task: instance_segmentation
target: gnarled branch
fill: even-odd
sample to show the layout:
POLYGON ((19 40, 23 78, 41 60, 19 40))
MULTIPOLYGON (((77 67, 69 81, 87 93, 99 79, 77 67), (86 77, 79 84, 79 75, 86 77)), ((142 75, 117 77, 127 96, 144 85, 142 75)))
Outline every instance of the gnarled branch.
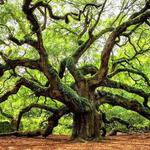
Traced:
POLYGON ((51 107, 45 105, 34 103, 33 103, 28 106, 22 109, 19 113, 17 120, 17 125, 16 129, 18 130, 19 128, 20 122, 23 115, 28 112, 33 108, 38 108, 43 109, 49 112, 54 113, 58 110, 51 107))
POLYGON ((117 69, 113 72, 107 75, 109 76, 106 77, 111 78, 118 74, 123 72, 127 72, 135 74, 140 76, 144 79, 148 86, 150 86, 150 81, 146 74, 145 75, 142 71, 138 70, 135 70, 127 68, 121 68, 117 69))
POLYGON ((111 92, 99 91, 98 92, 96 95, 97 96, 96 100, 97 98, 97 104, 100 105, 105 104, 105 103, 109 104, 113 106, 120 106, 126 109, 131 110, 136 112, 142 116, 148 119, 149 121, 150 119, 150 109, 146 107, 142 106, 142 104, 141 104, 136 100, 131 99, 133 100, 131 100, 119 95, 110 93, 111 92))
POLYGON ((3 95, 0 97, 0 103, 1 103, 7 100, 9 96, 10 96, 17 93, 21 87, 21 86, 25 86, 32 90, 32 92, 33 90, 38 97, 38 95, 42 96, 46 96, 47 95, 46 91, 47 92, 46 88, 39 86, 33 82, 24 78, 22 78, 18 81, 17 82, 15 86, 14 86, 12 90, 8 91, 3 95))

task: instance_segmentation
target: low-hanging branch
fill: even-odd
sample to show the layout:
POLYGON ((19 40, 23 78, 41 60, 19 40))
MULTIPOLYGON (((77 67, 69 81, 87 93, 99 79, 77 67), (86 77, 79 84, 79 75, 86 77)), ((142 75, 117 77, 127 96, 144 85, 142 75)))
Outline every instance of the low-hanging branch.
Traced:
POLYGON ((0 133, 0 137, 6 136, 10 136, 23 137, 32 137, 41 136, 43 134, 44 130, 40 129, 36 129, 38 130, 30 131, 17 131, 6 133, 0 133))
POLYGON ((43 109, 49 112, 54 113, 58 110, 56 109, 42 104, 33 103, 28 106, 22 109, 19 113, 17 120, 17 128, 16 126, 17 131, 18 131, 22 116, 26 113, 30 111, 32 108, 36 108, 43 109))
POLYGON ((105 80, 105 82, 101 85, 103 86, 113 88, 121 89, 127 91, 127 92, 136 94, 142 97, 143 99, 144 97, 144 101, 143 104, 146 105, 147 105, 148 99, 150 97, 150 93, 146 93, 144 90, 136 88, 132 86, 126 84, 111 80, 107 79, 109 80, 105 80))
POLYGON ((101 111, 99 112, 102 112, 102 118, 104 123, 106 124, 110 124, 114 122, 118 122, 122 124, 127 126, 128 127, 129 127, 129 123, 125 121, 120 118, 116 117, 113 117, 108 120, 106 117, 106 114, 105 113, 101 111))
POLYGON ((107 126, 111 125, 112 123, 117 122, 121 124, 126 126, 128 128, 132 126, 127 122, 128 121, 122 120, 123 119, 117 117, 113 117, 108 120, 106 117, 106 114, 104 112, 100 111, 102 114, 102 119, 104 123, 104 126, 101 128, 102 132, 102 136, 106 136, 107 132, 106 130, 107 126))
POLYGON ((20 58, 16 59, 11 59, 6 56, 6 55, 1 52, 0 51, 0 56, 2 57, 6 64, 4 65, 0 65, 0 73, 1 77, 3 75, 5 71, 9 70, 14 69, 18 66, 20 66, 27 67, 31 69, 35 69, 40 70, 40 67, 39 60, 34 60, 26 58, 27 59, 18 59, 20 58))
POLYGON ((55 127, 60 123, 58 122, 60 118, 66 114, 70 113, 70 110, 66 107, 64 106, 62 107, 55 112, 54 111, 53 115, 48 118, 48 124, 44 132, 43 136, 46 137, 52 133, 54 127, 55 127))
POLYGON ((127 126, 128 129, 130 125, 127 121, 126 121, 120 118, 116 117, 113 117, 107 121, 110 123, 117 122, 126 126, 127 126))
POLYGON ((126 109, 131 110, 136 112, 142 116, 148 119, 149 121, 150 119, 150 109, 146 107, 145 107, 136 100, 131 99, 131 100, 119 95, 110 93, 111 92, 99 91, 98 92, 96 95, 97 103, 99 105, 105 104, 105 103, 109 104, 113 106, 120 106, 126 109))
POLYGON ((47 94, 46 88, 44 88, 40 86, 39 86, 32 81, 28 80, 24 78, 22 78, 18 81, 17 81, 16 85, 9 91, 8 91, 0 97, 0 103, 1 103, 7 100, 9 96, 10 96, 17 93, 21 87, 21 86, 25 86, 32 90, 32 92, 33 90, 38 97, 38 95, 42 96, 46 96, 47 94))
MULTIPOLYGON (((61 108, 56 110, 56 112, 54 109, 53 115, 48 118, 48 124, 46 128, 47 129, 39 129, 32 131, 16 131, 8 133, 1 133, 0 136, 11 136, 24 137, 24 136, 27 137, 31 137, 42 136, 46 138, 46 137, 52 133, 54 126, 55 128, 58 124, 59 119, 64 115, 69 113, 70 112, 68 108, 66 107, 61 107, 61 108)), ((46 108, 44 105, 44 110, 45 108, 49 110, 49 109, 46 105, 46 108)))

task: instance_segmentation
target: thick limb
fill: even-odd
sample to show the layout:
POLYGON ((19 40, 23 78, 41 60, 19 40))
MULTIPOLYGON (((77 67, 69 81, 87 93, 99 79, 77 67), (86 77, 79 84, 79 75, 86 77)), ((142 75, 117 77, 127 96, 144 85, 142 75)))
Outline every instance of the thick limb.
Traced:
POLYGON ((21 121, 22 116, 26 113, 28 112, 33 108, 38 108, 43 109, 49 112, 53 113, 57 111, 58 110, 45 105, 34 103, 33 103, 28 106, 24 108, 20 111, 18 116, 16 125, 17 127, 16 126, 17 132, 19 130, 19 126, 21 121))
MULTIPOLYGON (((11 136, 11 135, 19 137, 24 137, 22 136, 28 137, 32 137, 41 136, 46 137, 52 133, 54 126, 55 128, 58 124, 59 119, 64 115, 70 112, 67 107, 63 107, 59 109, 56 110, 46 106, 37 104, 32 104, 29 106, 25 108, 27 109, 25 109, 22 111, 21 111, 19 115, 21 116, 24 112, 25 114, 25 111, 29 111, 29 109, 33 108, 35 106, 36 108, 40 108, 48 110, 53 111, 53 115, 48 118, 48 124, 45 130, 41 129, 39 129, 32 131, 16 131, 8 133, 4 133, 0 134, 0 136, 11 136)), ((19 116, 18 119, 19 121, 19 116)))
POLYGON ((109 36, 103 49, 101 56, 101 64, 99 70, 95 76, 91 79, 91 86, 93 86, 97 87, 98 85, 99 84, 103 82, 106 77, 108 73, 108 64, 110 57, 111 52, 113 49, 113 48, 115 45, 117 37, 119 37, 123 32, 127 30, 127 28, 133 25, 135 25, 143 23, 148 19, 150 15, 150 11, 147 11, 145 12, 139 16, 135 18, 130 19, 127 21, 118 26, 109 36))
POLYGON ((106 128, 106 127, 115 122, 117 122, 124 125, 128 128, 130 127, 130 124, 126 121, 122 120, 122 119, 117 117, 113 117, 108 120, 106 117, 106 114, 104 112, 100 111, 102 115, 102 118, 104 125, 101 129, 102 131, 102 136, 106 136, 107 133, 106 128))
POLYGON ((29 88, 30 89, 35 92, 36 95, 44 96, 48 95, 46 93, 46 88, 39 86, 33 82, 24 78, 22 78, 18 81, 17 82, 15 86, 14 86, 12 90, 8 91, 3 95, 0 97, 0 103, 1 103, 7 100, 9 96, 10 96, 17 93, 21 87, 21 86, 25 86, 29 88))
POLYGON ((141 89, 135 88, 132 86, 125 84, 123 84, 123 83, 111 80, 105 80, 103 84, 101 85, 103 86, 113 88, 122 89, 130 93, 132 93, 136 94, 140 96, 144 99, 143 105, 147 107, 148 107, 147 102, 148 104, 148 98, 150 97, 150 93, 146 93, 145 91, 141 89))
POLYGON ((46 137, 50 134, 52 133, 54 126, 55 128, 58 124, 59 119, 64 115, 69 113, 70 112, 68 108, 67 107, 63 107, 59 109, 53 113, 53 115, 48 118, 48 124, 43 134, 44 137, 46 137))
POLYGON ((118 74, 123 72, 127 72, 141 76, 147 84, 149 87, 150 85, 150 81, 147 75, 141 71, 140 70, 136 70, 127 68, 121 68, 117 69, 113 72, 107 75, 109 76, 106 77, 111 78, 118 74))
POLYGON ((0 76, 1 76, 3 75, 5 71, 9 70, 14 69, 18 66, 20 66, 27 67, 31 69, 35 69, 40 70, 39 60, 25 59, 11 59, 6 56, 6 55, 1 52, 0 51, 0 56, 2 57, 6 64, 5 65, 1 65, 0 63, 0 76))
POLYGON ((150 120, 150 109, 149 109, 146 107, 145 107, 136 100, 131 99, 133 100, 131 100, 116 94, 108 93, 110 92, 99 91, 97 96, 97 100, 99 101, 97 101, 99 104, 100 105, 107 103, 113 106, 120 106, 126 109, 131 110, 136 112, 147 119, 150 120))

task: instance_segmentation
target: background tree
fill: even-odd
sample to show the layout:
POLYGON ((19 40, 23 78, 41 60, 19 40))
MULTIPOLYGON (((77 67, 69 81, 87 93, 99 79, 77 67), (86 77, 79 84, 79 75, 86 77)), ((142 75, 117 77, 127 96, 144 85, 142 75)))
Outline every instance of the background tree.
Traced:
MULTIPOLYGON (((143 1, 139 0, 121 0, 117 3, 113 1, 106 0, 98 1, 94 0, 74 1, 57 0, 49 1, 28 0, 18 1, 17 0, 12 2, 8 1, 3 3, 0 10, 1 14, 0 18, 1 34, 0 60, 1 92, 0 101, 1 105, 8 108, 12 108, 16 119, 16 130, 13 132, 1 134, 2 135, 31 136, 37 136, 41 135, 45 137, 52 133, 53 128, 57 126, 59 120, 63 115, 71 113, 73 119, 72 134, 72 138, 80 138, 86 140, 93 140, 98 139, 105 134, 105 125, 117 121, 124 124, 129 127, 128 123, 119 118, 112 118, 108 121, 105 114, 102 110, 104 104, 109 104, 113 106, 119 106, 133 111, 149 120, 150 119, 149 96, 150 98, 149 88, 150 84, 148 67, 150 63, 149 56, 150 46, 149 37, 150 0, 143 1), (46 127, 32 131, 19 131, 19 126, 22 116, 33 108, 37 108, 43 111, 47 122, 46 127), (17 102, 17 108, 15 109, 11 101, 8 105, 9 100, 17 102), (103 133, 100 132, 103 128, 103 133)), ((42 112, 35 111, 28 115, 32 117, 42 112)))

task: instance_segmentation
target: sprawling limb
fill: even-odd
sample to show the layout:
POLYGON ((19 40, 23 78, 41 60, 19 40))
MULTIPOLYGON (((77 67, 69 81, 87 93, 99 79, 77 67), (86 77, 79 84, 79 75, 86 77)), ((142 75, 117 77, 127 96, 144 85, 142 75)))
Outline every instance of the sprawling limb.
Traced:
MULTIPOLYGON (((70 56, 72 57, 66 58, 63 60, 61 62, 59 74, 60 77, 62 78, 66 68, 68 69, 75 79, 76 81, 80 80, 79 81, 83 80, 83 76, 79 75, 81 74, 79 70, 77 70, 76 65, 76 64, 81 56, 85 53, 88 48, 90 48, 91 45, 103 35, 114 30, 113 29, 112 27, 108 28, 106 28, 100 31, 98 34, 94 35, 94 33, 93 33, 98 23, 99 23, 100 17, 103 11, 106 4, 107 0, 105 0, 103 4, 102 3, 102 7, 94 24, 94 25, 90 26, 92 27, 88 29, 90 30, 88 30, 86 25, 90 23, 88 22, 87 24, 87 20, 89 13, 90 12, 87 12, 85 20, 85 24, 86 24, 83 31, 80 33, 79 38, 82 37, 83 33, 84 34, 87 30, 89 34, 89 38, 79 46, 79 48, 75 50, 75 52, 70 56), (68 59, 70 63, 70 60, 72 60, 71 66, 69 65, 68 64, 68 59)), ((84 9, 88 6, 90 5, 87 5, 86 5, 84 9)), ((93 4, 89 4, 91 5, 93 4)), ((94 4, 93 6, 95 6, 94 4)))
POLYGON ((111 78, 116 75, 123 72, 128 72, 134 74, 136 74, 140 76, 144 79, 148 86, 150 86, 150 81, 146 74, 139 70, 137 70, 126 68, 121 68, 117 69, 113 72, 107 75, 109 76, 106 77, 111 78))
MULTIPOLYGON (((18 81, 13 89, 7 92, 2 96, 0 98, 0 102, 6 101, 8 97, 13 94, 16 94, 22 85, 26 86, 27 87, 33 91, 34 91, 37 96, 46 96, 46 95, 51 98, 53 98, 65 103, 69 108, 73 108, 70 110, 75 111, 84 111, 84 109, 90 109, 90 103, 89 105, 87 99, 79 96, 70 88, 68 86, 64 85, 58 81, 57 85, 55 80, 53 81, 52 79, 51 84, 53 84, 49 87, 42 87, 38 85, 31 81, 24 78, 22 78, 22 79, 18 81)), ((53 78, 55 79, 56 78, 57 80, 57 74, 55 74, 55 71, 51 73, 53 78)))
POLYGON ((35 130, 33 131, 27 131, 23 132, 22 130, 22 132, 18 131, 16 131, 8 133, 2 133, 1 132, 0 137, 5 136, 11 136, 24 137, 24 136, 29 137, 33 137, 43 135, 41 134, 42 130, 35 130))
POLYGON ((27 67, 31 69, 35 69, 40 70, 39 60, 25 59, 9 59, 6 55, 1 52, 0 51, 0 56, 2 57, 6 64, 5 65, 1 65, 0 63, 0 76, 1 76, 3 75, 5 71, 9 70, 14 69, 18 66, 20 66, 27 67))
MULTIPOLYGON (((134 43, 131 39, 133 38, 129 36, 134 33, 137 28, 138 27, 142 24, 137 24, 139 25, 135 26, 134 30, 131 30, 131 31, 127 33, 123 33, 123 34, 125 37, 125 38, 129 39, 126 42, 121 45, 117 43, 116 43, 119 47, 123 47, 124 46, 128 43, 132 46, 134 52, 133 56, 128 56, 124 51, 124 53, 127 57, 128 58, 123 57, 119 59, 115 60, 113 60, 112 65, 112 69, 110 70, 115 71, 115 69, 116 69, 118 65, 122 65, 124 64, 131 65, 131 63, 133 60, 137 60, 139 64, 141 64, 139 59, 138 58, 138 57, 147 53, 150 51, 150 46, 149 46, 145 48, 142 46, 142 48, 139 44, 139 41, 142 40, 142 36, 147 29, 143 30, 142 31, 139 36, 138 40, 137 41, 135 46, 135 41, 134 43), (141 50, 138 50, 139 49, 141 50)), ((144 44, 142 45, 148 45, 148 43, 144 42, 144 44)), ((120 36, 119 39, 120 41, 120 36)))
POLYGON ((104 10, 105 6, 107 2, 107 0, 104 0, 104 4, 103 2, 102 7, 98 14, 98 16, 93 26, 89 29, 88 34, 89 32, 89 36, 93 36, 93 33, 99 22, 101 16, 104 10))
POLYGON ((43 62, 44 60, 47 61, 47 55, 43 45, 43 41, 41 31, 41 29, 36 16, 34 15, 30 7, 30 5, 32 1, 33 0, 24 0, 23 7, 22 9, 25 14, 26 14, 27 18, 32 26, 32 31, 36 33, 37 39, 37 50, 39 50, 39 52, 41 59, 45 56, 45 60, 44 58, 43 62))
POLYGON ((53 113, 53 115, 48 118, 48 124, 43 134, 44 137, 46 137, 50 134, 52 133, 54 126, 55 128, 58 124, 59 119, 64 115, 69 113, 70 112, 68 108, 67 107, 63 107, 59 109, 53 113))
POLYGON ((41 1, 39 2, 38 2, 33 5, 32 4, 31 10, 34 11, 34 10, 39 8, 42 7, 46 8, 48 10, 50 18, 54 19, 55 20, 63 20, 66 22, 64 23, 69 23, 69 16, 78 21, 80 21, 81 17, 81 14, 82 16, 88 7, 93 7, 98 8, 102 5, 100 4, 98 5, 93 3, 89 3, 84 6, 83 10, 80 10, 79 13, 71 12, 67 13, 64 15, 63 16, 57 15, 54 14, 52 8, 48 3, 43 3, 45 2, 41 1))
POLYGON ((31 11, 33 12, 36 8, 43 7, 47 9, 49 13, 49 15, 52 19, 57 20, 65 20, 66 23, 69 23, 69 16, 72 16, 72 18, 76 17, 76 20, 79 20, 79 14, 71 12, 66 14, 63 16, 59 16, 54 14, 52 10, 52 7, 49 5, 41 1, 39 2, 38 2, 32 6, 31 11))
POLYGON ((108 64, 110 56, 110 54, 116 42, 116 38, 120 36, 124 31, 126 31, 127 28, 133 25, 134 25, 138 24, 143 23, 148 19, 150 15, 150 11, 147 11, 145 12, 139 16, 135 18, 131 19, 130 19, 127 21, 123 23, 119 26, 112 32, 107 40, 101 55, 101 64, 100 68, 98 72, 92 79, 90 84, 92 85, 90 86, 97 86, 97 83, 103 82, 103 81, 106 77, 108 73, 108 64))
MULTIPOLYGON (((23 12, 26 14, 27 18, 30 22, 33 28, 32 27, 32 31, 36 33, 37 36, 38 48, 40 56, 40 65, 42 69, 43 72, 48 79, 48 82, 49 80, 51 87, 48 89, 50 90, 49 93, 50 97, 52 97, 62 101, 68 106, 72 108, 73 110, 76 109, 79 111, 81 109, 79 105, 84 106, 82 105, 86 105, 87 101, 86 103, 85 99, 81 98, 74 93, 74 92, 68 91, 66 91, 70 89, 66 89, 60 81, 57 73, 55 69, 48 63, 48 59, 46 51, 43 45, 43 41, 41 31, 40 26, 35 15, 33 13, 34 9, 37 7, 36 5, 30 8, 30 3, 31 5, 32 0, 25 0, 23 6, 23 12)), ((75 66, 73 65, 71 66, 73 70, 72 71, 75 78, 76 76, 76 70, 74 74, 75 66)), ((72 59, 68 59, 72 61, 70 62, 73 63, 72 59)), ((78 76, 78 71, 77 74, 78 76)), ((85 109, 85 106, 84 107, 85 109)))
MULTIPOLYGON (((22 11, 23 9, 23 11, 26 15, 28 20, 32 26, 32 31, 36 34, 37 38, 37 41, 33 43, 36 43, 36 50, 38 50, 40 57, 40 66, 41 70, 47 78, 49 82, 52 81, 50 82, 54 81, 55 83, 55 85, 58 80, 59 80, 56 73, 56 70, 49 64, 48 59, 48 55, 43 44, 43 41, 41 28, 37 18, 35 14, 34 16, 33 10, 34 10, 31 6, 30 8, 32 0, 24 0, 22 11)), ((52 85, 54 85, 53 82, 52 85)))
MULTIPOLYGON (((121 119, 117 117, 112 117, 112 118, 108 120, 106 117, 106 114, 102 112, 102 118, 104 123, 104 127, 101 128, 102 132, 102 136, 106 136, 106 128, 107 124, 108 126, 112 123, 117 122, 121 124, 126 126, 128 129, 130 126, 130 124, 128 122, 121 119)), ((120 130, 120 132, 121 132, 121 131, 120 130)))
POLYGON ((104 84, 101 85, 104 85, 106 87, 115 88, 122 89, 131 93, 134 93, 142 97, 150 97, 150 93, 146 93, 144 90, 135 88, 129 85, 119 82, 111 80, 106 80, 105 79, 104 84))
POLYGON ((142 116, 148 119, 149 121, 150 119, 150 109, 146 107, 145 107, 136 100, 131 99, 133 100, 131 100, 116 94, 114 94, 107 92, 98 91, 97 98, 99 105, 101 105, 107 103, 114 106, 120 106, 126 109, 128 109, 136 112, 142 116))
POLYGON ((117 117, 111 117, 113 118, 109 119, 107 123, 118 122, 126 126, 127 126, 127 128, 130 126, 129 123, 117 117))
POLYGON ((93 43, 103 35, 113 30, 113 28, 107 28, 103 30, 98 33, 97 35, 93 36, 93 35, 89 37, 89 39, 84 42, 72 55, 72 56, 61 61, 59 75, 62 78, 63 77, 66 67, 74 77, 76 80, 79 76, 81 78, 79 70, 77 72, 77 70, 76 66, 75 66, 79 59, 93 43), (71 64, 73 66, 70 66, 70 61, 70 59, 72 63, 71 64))
MULTIPOLYGON (((70 112, 68 109, 69 108, 63 107, 57 110, 55 110, 49 107, 36 104, 37 105, 34 105, 36 107, 48 110, 53 111, 53 115, 48 118, 48 125, 45 130, 41 129, 39 129, 32 131, 16 131, 8 133, 4 133, 0 134, 0 136, 12 136, 10 135, 19 136, 17 137, 22 136, 30 137, 41 136, 46 137, 50 134, 52 133, 54 126, 55 128, 58 124, 59 119, 64 115, 70 112)), ((30 107, 25 107, 27 108, 26 111, 30 111, 29 110, 33 105, 31 107, 29 106, 30 107)), ((22 110, 21 112, 23 112, 22 110)))
POLYGON ((90 36, 89 39, 84 42, 72 55, 72 56, 75 60, 76 63, 79 59, 84 53, 88 48, 90 48, 91 45, 103 35, 114 30, 114 28, 110 27, 111 28, 107 28, 102 30, 97 34, 95 36, 93 35, 90 36))
POLYGON ((24 108, 20 111, 17 119, 17 124, 16 122, 17 128, 16 126, 17 131, 18 131, 21 119, 24 114, 25 113, 29 112, 32 108, 38 108, 43 109, 49 112, 54 113, 55 113, 57 109, 55 109, 45 105, 34 103, 33 103, 28 106, 24 108))
POLYGON ((33 82, 24 78, 22 78, 18 81, 17 82, 15 86, 14 86, 12 90, 8 91, 3 95, 0 97, 0 103, 1 103, 7 100, 9 96, 10 96, 17 93, 21 87, 21 86, 25 86, 32 90, 32 92, 33 90, 38 97, 38 95, 42 96, 46 96, 47 94, 46 88, 44 88, 40 86, 39 86, 33 82))
POLYGON ((102 113, 102 118, 104 123, 106 124, 110 124, 114 122, 118 122, 127 126, 128 127, 129 127, 129 123, 117 117, 112 117, 112 118, 108 120, 106 117, 106 115, 103 111, 102 113))
POLYGON ((147 11, 149 8, 150 10, 150 1, 148 0, 147 0, 144 7, 138 12, 137 12, 130 16, 131 19, 135 18, 139 16, 143 13, 147 11))
POLYGON ((146 93, 144 90, 135 88, 129 85, 121 83, 116 81, 110 80, 105 80, 103 84, 102 83, 103 86, 113 88, 122 89, 128 92, 136 94, 142 97, 143 98, 144 98, 143 106, 144 105, 146 107, 148 107, 147 102, 148 104, 148 98, 150 97, 150 93, 146 93))
POLYGON ((1 107, 0 108, 0 113, 5 117, 10 120, 10 123, 9 123, 11 127, 12 131, 15 131, 17 127, 17 121, 15 117, 10 114, 7 113, 3 111, 1 107))

